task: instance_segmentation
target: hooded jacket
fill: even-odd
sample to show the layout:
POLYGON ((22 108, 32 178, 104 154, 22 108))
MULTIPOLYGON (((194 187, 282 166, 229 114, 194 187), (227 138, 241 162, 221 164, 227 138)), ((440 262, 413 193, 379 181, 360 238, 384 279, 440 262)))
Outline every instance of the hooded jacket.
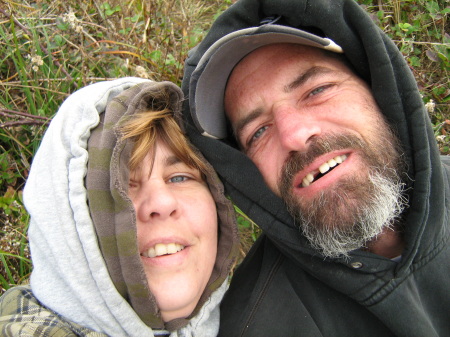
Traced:
POLYGON ((2 297, 0 304, 0 335, 5 336, 70 336, 152 336, 157 335, 184 336, 213 336, 217 334, 219 321, 219 304, 227 287, 227 279, 237 253, 238 239, 233 206, 223 193, 223 186, 211 166, 207 163, 206 179, 217 207, 219 228, 218 251, 212 275, 197 306, 190 317, 177 319, 164 323, 160 315, 155 298, 151 292, 140 260, 136 230, 136 216, 132 202, 127 196, 129 175, 128 162, 132 146, 131 140, 121 141, 116 127, 120 119, 152 106, 153 92, 163 88, 169 92, 175 117, 179 120, 183 95, 180 89, 169 81, 160 83, 134 78, 126 78, 90 85, 74 93, 65 101, 52 121, 35 156, 24 192, 24 202, 30 214, 29 240, 33 264, 30 287, 14 287, 2 297))
POLYGON ((449 208, 449 169, 447 157, 440 156, 429 119, 413 76, 402 55, 394 44, 373 22, 367 13, 353 0, 240 0, 218 17, 205 39, 190 54, 186 62, 182 89, 191 98, 202 69, 196 65, 211 45, 223 36, 240 29, 259 26, 265 18, 282 16, 277 24, 300 28, 329 38, 342 47, 344 54, 356 71, 370 86, 379 107, 401 141, 412 184, 408 192, 409 206, 403 215, 405 225, 404 236, 406 244, 400 263, 362 250, 351 251, 348 259, 338 258, 324 258, 319 251, 312 249, 288 213, 281 199, 274 195, 265 184, 261 175, 250 159, 238 150, 233 139, 219 140, 201 136, 189 112, 196 109, 192 99, 186 103, 184 112, 190 138, 215 168, 224 183, 226 191, 237 205, 261 227, 263 233, 235 274, 228 293, 222 303, 220 336, 450 336, 450 292, 449 208))

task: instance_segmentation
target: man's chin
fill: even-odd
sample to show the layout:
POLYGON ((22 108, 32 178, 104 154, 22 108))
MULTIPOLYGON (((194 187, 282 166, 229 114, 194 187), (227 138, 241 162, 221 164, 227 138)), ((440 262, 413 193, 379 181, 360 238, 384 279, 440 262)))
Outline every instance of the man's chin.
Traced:
POLYGON ((299 224, 300 228, 313 247, 321 251, 325 257, 336 257, 347 256, 350 251, 364 247, 367 243, 382 233, 385 228, 391 226, 404 209, 403 183, 382 176, 378 173, 363 181, 359 181, 351 179, 342 182, 333 189, 325 191, 311 200, 305 200, 291 195, 284 198, 290 212, 299 224))

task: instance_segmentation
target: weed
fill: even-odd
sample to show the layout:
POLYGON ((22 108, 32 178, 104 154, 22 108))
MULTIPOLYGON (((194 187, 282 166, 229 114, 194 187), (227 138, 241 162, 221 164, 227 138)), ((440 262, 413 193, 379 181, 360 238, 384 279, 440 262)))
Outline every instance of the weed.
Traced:
MULTIPOLYGON (((158 80, 168 80, 180 84, 187 52, 202 40, 214 19, 235 0, 91 0, 87 1, 65 0, 14 1, 0 0, 0 120, 0 261, 0 287, 4 289, 25 279, 30 271, 30 266, 26 240, 28 217, 22 203, 21 194, 33 157, 49 122, 64 99, 78 88, 98 81, 125 76, 136 76, 158 80)), ((410 65, 429 111, 441 153, 450 155, 450 124, 450 82, 449 78, 450 66, 448 23, 450 8, 447 1, 441 0, 358 0, 369 12, 377 23, 395 42, 410 65)), ((243 248, 243 255, 259 234, 258 227, 237 209, 240 233, 249 246, 243 248)))
POLYGON ((365 5, 378 25, 393 39, 409 64, 415 77, 433 123, 436 127, 436 137, 441 153, 448 156, 450 147, 449 138, 445 134, 447 127, 439 127, 445 121, 450 119, 450 38, 448 32, 448 25, 450 10, 449 1, 435 0, 379 1, 363 0, 359 2, 365 5))
POLYGON ((26 236, 28 216, 21 199, 22 190, 30 168, 30 164, 49 122, 64 99, 78 88, 98 81, 127 76, 137 76, 158 80, 169 80, 181 85, 184 61, 188 51, 204 37, 214 15, 225 8, 223 2, 218 0, 201 1, 193 0, 186 1, 162 0, 101 1, 95 0, 87 1, 63 0, 20 1, 0 0, 0 96, 0 261, 0 294, 11 285, 21 282, 31 272, 26 236))
POLYGON ((0 294, 11 286, 20 283, 25 282, 31 270, 31 264, 27 238, 25 234, 27 229, 28 219, 29 217, 23 205, 21 191, 17 192, 10 186, 2 197, 0 195, 0 220, 2 224, 0 228, 0 262, 0 294))
POLYGON ((234 206, 236 217, 240 237, 241 245, 240 250, 241 258, 245 257, 252 245, 257 239, 261 233, 261 231, 255 222, 254 222, 238 207, 235 204, 234 206))

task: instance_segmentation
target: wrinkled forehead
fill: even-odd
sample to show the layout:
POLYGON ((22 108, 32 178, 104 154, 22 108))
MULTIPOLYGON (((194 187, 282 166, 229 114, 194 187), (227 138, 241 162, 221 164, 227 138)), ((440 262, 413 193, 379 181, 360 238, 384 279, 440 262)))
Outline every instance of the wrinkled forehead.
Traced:
POLYGON ((231 72, 227 82, 227 87, 233 74, 237 72, 243 72, 250 73, 258 71, 269 72, 282 67, 288 64, 293 63, 301 64, 318 63, 329 64, 339 68, 345 68, 349 69, 350 65, 343 54, 339 54, 322 49, 314 47, 288 43, 281 43, 263 46, 251 52, 238 62, 231 72))

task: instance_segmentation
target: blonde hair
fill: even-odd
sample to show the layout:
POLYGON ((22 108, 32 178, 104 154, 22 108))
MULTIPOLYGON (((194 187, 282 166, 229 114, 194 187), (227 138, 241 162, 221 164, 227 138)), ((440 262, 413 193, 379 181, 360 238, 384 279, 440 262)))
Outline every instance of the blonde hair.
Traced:
POLYGON ((149 110, 136 113, 129 118, 125 119, 119 129, 122 135, 122 140, 131 139, 134 143, 129 164, 130 170, 135 170, 144 159, 147 154, 151 151, 155 154, 155 148, 157 140, 164 142, 174 154, 178 158, 188 166, 198 169, 201 173, 206 173, 206 165, 197 152, 193 150, 192 146, 184 134, 174 116, 174 107, 169 94, 165 89, 155 93, 149 110))

